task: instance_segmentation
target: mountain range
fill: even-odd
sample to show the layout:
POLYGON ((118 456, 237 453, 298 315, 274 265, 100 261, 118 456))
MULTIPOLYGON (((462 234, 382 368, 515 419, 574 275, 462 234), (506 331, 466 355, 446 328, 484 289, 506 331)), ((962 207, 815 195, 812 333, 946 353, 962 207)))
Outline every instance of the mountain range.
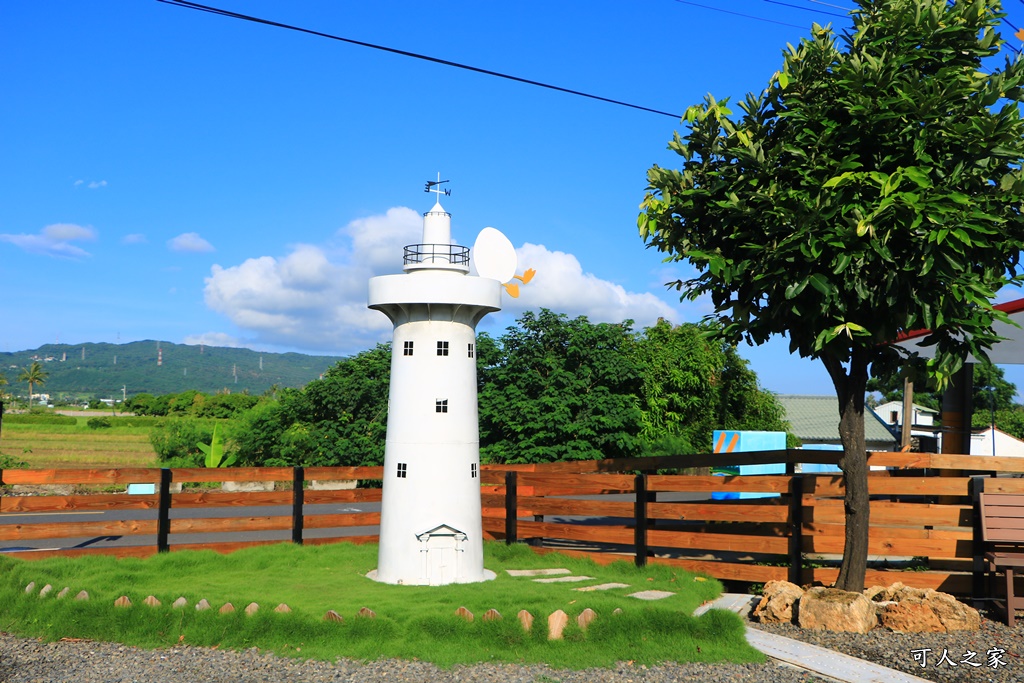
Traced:
POLYGON ((34 387, 34 393, 47 393, 54 397, 120 398, 141 393, 158 395, 195 389, 206 393, 247 391, 253 394, 263 393, 272 387, 300 387, 317 378, 341 358, 332 356, 314 356, 295 353, 270 353, 237 348, 177 344, 148 340, 121 344, 97 343, 69 344, 47 344, 32 350, 0 353, 0 371, 8 380, 7 392, 28 397, 28 383, 17 381, 18 374, 37 360, 48 374, 44 385, 34 387))

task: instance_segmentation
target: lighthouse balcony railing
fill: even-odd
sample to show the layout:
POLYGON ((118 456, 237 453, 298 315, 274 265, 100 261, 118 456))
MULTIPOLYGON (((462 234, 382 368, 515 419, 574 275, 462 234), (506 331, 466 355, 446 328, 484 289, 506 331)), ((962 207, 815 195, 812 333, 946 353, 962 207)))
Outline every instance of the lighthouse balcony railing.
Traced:
POLYGON ((469 248, 464 246, 449 244, 416 244, 404 246, 404 266, 423 264, 448 264, 468 268, 469 262, 469 248))

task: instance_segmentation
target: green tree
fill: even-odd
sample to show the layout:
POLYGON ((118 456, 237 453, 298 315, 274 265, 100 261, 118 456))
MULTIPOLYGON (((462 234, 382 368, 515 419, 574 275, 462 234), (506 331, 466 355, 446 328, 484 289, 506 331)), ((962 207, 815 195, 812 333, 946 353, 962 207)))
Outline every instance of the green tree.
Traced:
POLYGON ((34 361, 28 368, 23 368, 19 374, 18 381, 23 382, 27 382, 29 387, 29 405, 32 406, 33 392, 35 385, 43 386, 49 373, 44 370, 42 365, 38 361, 34 361))
POLYGON ((990 73, 981 60, 995 56, 1004 42, 996 31, 1000 17, 998 1, 856 0, 852 29, 838 42, 831 30, 814 25, 811 37, 784 51, 783 66, 759 95, 749 94, 741 104, 743 115, 734 122, 727 104, 710 97, 685 112, 688 134, 669 143, 683 158, 681 171, 653 167, 638 223, 643 240, 675 260, 687 260, 699 270, 695 278, 675 283, 686 298, 709 297, 725 341, 761 344, 776 335, 788 336, 791 351, 824 363, 840 400, 839 431, 844 449, 846 536, 838 587, 861 590, 866 570, 869 515, 863 415, 868 373, 882 374, 901 362, 900 351, 887 344, 903 331, 927 328, 937 353, 926 368, 941 389, 969 353, 981 358, 996 340, 992 324, 1007 317, 990 304, 997 289, 1020 278, 1017 265, 1024 242, 1024 219, 1018 211, 1024 197, 1024 129, 1019 112, 1024 63, 1015 57, 990 73))
POLYGON ((632 352, 642 380, 639 396, 642 414, 640 435, 651 455, 672 455, 711 451, 713 431, 717 429, 740 429, 774 431, 788 431, 788 426, 783 419, 783 409, 774 396, 759 387, 756 375, 732 345, 712 338, 717 326, 688 324, 674 326, 663 320, 637 334, 632 352))
MULTIPOLYGON (((989 362, 975 363, 973 370, 973 407, 979 411, 986 411, 986 416, 993 408, 998 411, 1011 409, 1016 405, 1015 400, 1017 389, 1015 385, 1007 380, 1003 369, 989 362)), ((903 400, 904 382, 900 372, 891 372, 884 376, 871 377, 867 384, 867 391, 881 394, 883 402, 903 400)), ((914 394, 914 403, 936 410, 941 410, 942 394, 927 385, 928 380, 926 376, 915 377, 914 394)))
POLYGON ((260 402, 242 415, 232 433, 232 439, 238 449, 241 461, 250 464, 286 466, 301 465, 336 466, 377 465, 383 464, 391 354, 389 345, 379 345, 373 349, 339 361, 325 373, 323 379, 312 381, 303 390, 283 389, 279 400, 260 402))
POLYGON ((482 461, 497 463, 528 463, 638 456, 641 452, 640 427, 641 413, 636 400, 641 386, 638 370, 631 354, 630 320, 623 324, 591 323, 583 316, 571 319, 544 309, 538 314, 527 312, 501 338, 497 348, 485 341, 479 364, 480 382, 479 407, 482 461))

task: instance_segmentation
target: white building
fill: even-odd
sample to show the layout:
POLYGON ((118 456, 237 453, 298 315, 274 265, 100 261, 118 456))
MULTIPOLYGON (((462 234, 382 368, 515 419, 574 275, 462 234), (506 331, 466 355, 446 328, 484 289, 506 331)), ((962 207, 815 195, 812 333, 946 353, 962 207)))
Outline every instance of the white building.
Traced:
MULTIPOLYGON (((925 452, 941 452, 942 438, 941 428, 935 424, 940 411, 916 404, 912 404, 911 427, 911 437, 917 437, 920 451, 925 452)), ((873 410, 883 421, 892 426, 894 433, 900 434, 903 422, 903 406, 902 401, 891 401, 876 406, 873 410)))
MULTIPOLYGON (((494 577, 483 566, 479 465, 479 435, 475 341, 475 327, 486 314, 500 309, 502 281, 469 275, 469 248, 451 244, 451 217, 438 202, 424 216, 422 244, 405 247, 404 273, 371 278, 369 285, 368 307, 383 312, 394 324, 378 565, 371 578, 390 584, 434 585, 477 582, 494 577)), ((483 272, 479 252, 479 241, 474 253, 478 272, 483 272)))
POLYGON ((982 431, 971 433, 970 455, 983 456, 989 456, 1024 457, 1024 442, 1000 430, 989 427, 982 431))

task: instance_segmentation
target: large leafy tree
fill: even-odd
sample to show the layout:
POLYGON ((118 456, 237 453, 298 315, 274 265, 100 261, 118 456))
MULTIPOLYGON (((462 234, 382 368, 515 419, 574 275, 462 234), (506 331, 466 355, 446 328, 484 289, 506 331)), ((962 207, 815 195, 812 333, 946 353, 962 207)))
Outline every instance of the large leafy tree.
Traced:
POLYGON ((260 403, 245 413, 231 436, 243 462, 266 465, 287 465, 350 466, 383 464, 391 354, 389 345, 382 345, 342 360, 328 370, 323 378, 310 383, 303 390, 283 389, 279 401, 260 403))
POLYGON ((962 364, 968 352, 981 358, 997 339, 992 323, 1006 318, 989 303, 999 287, 1019 279, 1019 255, 1024 243, 1022 160, 1024 156, 1024 129, 1018 109, 1024 65, 1018 57, 993 66, 1003 41, 997 33, 1000 5, 994 0, 856 0, 852 30, 838 39, 829 29, 814 25, 811 36, 785 51, 783 66, 759 95, 748 94, 735 121, 726 103, 710 97, 685 112, 688 134, 669 143, 682 156, 682 169, 649 169, 649 188, 638 223, 646 244, 697 267, 696 277, 675 284, 690 298, 709 296, 725 341, 761 344, 776 335, 788 336, 791 351, 824 363, 840 400, 839 431, 844 449, 846 540, 837 586, 851 590, 862 589, 866 570, 869 513, 863 415, 868 373, 890 370, 902 360, 897 349, 886 344, 903 331, 927 328, 936 352, 927 369, 941 387, 962 364))
POLYGON ((30 366, 21 370, 18 377, 18 381, 23 382, 27 382, 29 387, 29 404, 31 407, 33 396, 33 392, 36 385, 40 386, 44 385, 49 374, 38 361, 34 361, 30 366))
MULTIPOLYGON (((976 410, 1009 410, 1015 407, 1016 385, 1006 379, 1004 369, 989 362, 977 363, 973 370, 973 405, 976 410)), ((880 376, 874 376, 869 379, 867 386, 868 392, 878 392, 882 398, 882 402, 899 401, 903 398, 905 383, 901 373, 895 372, 880 376)), ((936 410, 941 408, 942 393, 919 381, 914 384, 913 402, 936 410)))
POLYGON ((712 338, 717 325, 691 324, 673 325, 664 320, 637 333, 631 353, 643 383, 639 395, 641 414, 641 436, 648 452, 654 455, 671 455, 711 451, 713 431, 717 429, 740 429, 774 431, 787 431, 788 427, 783 418, 783 409, 774 396, 760 388, 756 375, 732 345, 712 338))
POLYGON ((591 323, 583 316, 572 319, 542 308, 539 314, 527 312, 501 337, 499 346, 485 345, 480 367, 480 404, 481 458, 488 462, 526 463, 638 456, 641 452, 640 427, 641 412, 636 400, 641 387, 638 370, 630 353, 633 342, 629 321, 623 324, 591 323))

